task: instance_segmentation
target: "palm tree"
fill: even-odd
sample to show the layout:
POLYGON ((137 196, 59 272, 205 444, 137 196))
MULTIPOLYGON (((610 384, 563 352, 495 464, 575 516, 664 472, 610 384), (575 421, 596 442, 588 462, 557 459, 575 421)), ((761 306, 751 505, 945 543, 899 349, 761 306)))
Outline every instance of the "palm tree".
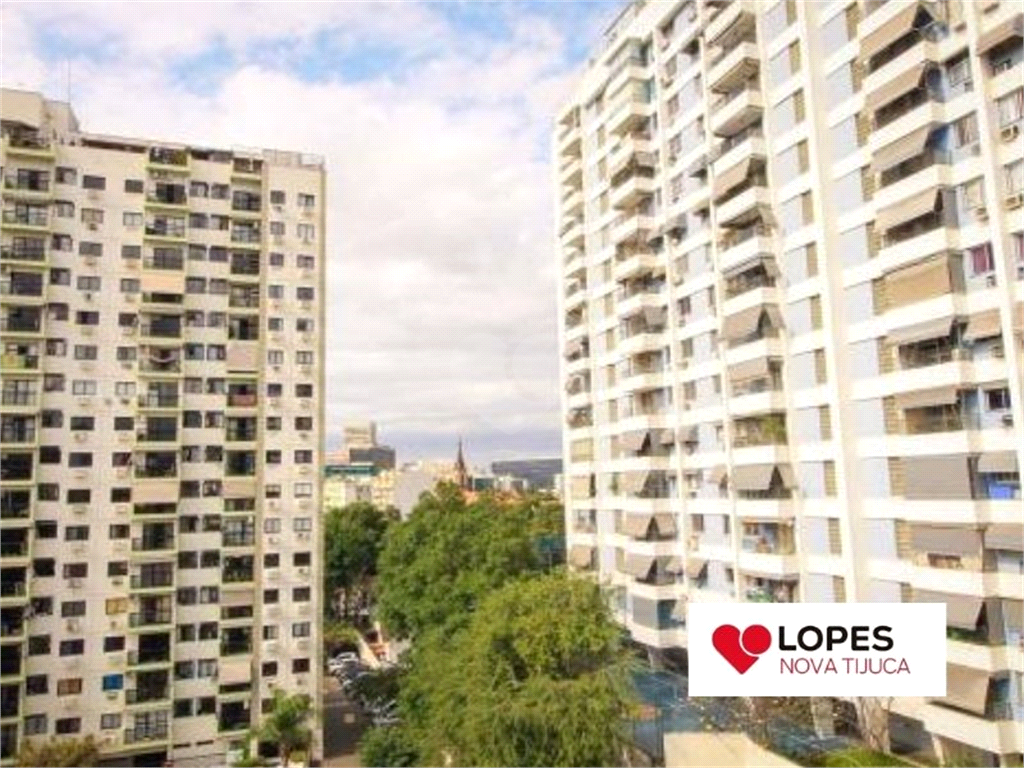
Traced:
POLYGON ((286 766, 292 753, 308 750, 313 738, 313 730, 306 724, 313 714, 311 698, 304 694, 289 695, 279 690, 274 693, 271 712, 263 718, 254 733, 258 740, 277 744, 282 763, 286 766))

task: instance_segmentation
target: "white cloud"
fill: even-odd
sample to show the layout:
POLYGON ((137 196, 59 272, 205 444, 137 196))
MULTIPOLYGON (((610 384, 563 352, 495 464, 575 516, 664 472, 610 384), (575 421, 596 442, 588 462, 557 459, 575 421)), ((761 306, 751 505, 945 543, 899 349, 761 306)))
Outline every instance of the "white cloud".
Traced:
POLYGON ((104 42, 106 54, 74 61, 73 105, 85 130, 224 145, 265 146, 323 153, 328 164, 329 414, 334 425, 343 418, 376 417, 387 430, 430 433, 533 431, 544 438, 546 451, 559 424, 552 185, 549 167, 537 148, 547 145, 550 120, 573 74, 566 60, 564 34, 542 18, 519 19, 500 42, 453 27, 436 6, 401 3, 310 3, 298 14, 294 4, 234 3, 115 5, 38 3, 3 6, 3 81, 62 95, 62 63, 29 46, 40 24, 64 40, 104 42), (350 83, 334 76, 308 82, 278 63, 242 63, 198 94, 173 85, 167 65, 202 53, 219 43, 238 53, 286 37, 291 45, 303 45, 326 31, 348 40, 393 42, 414 53, 433 51, 425 64, 350 83))

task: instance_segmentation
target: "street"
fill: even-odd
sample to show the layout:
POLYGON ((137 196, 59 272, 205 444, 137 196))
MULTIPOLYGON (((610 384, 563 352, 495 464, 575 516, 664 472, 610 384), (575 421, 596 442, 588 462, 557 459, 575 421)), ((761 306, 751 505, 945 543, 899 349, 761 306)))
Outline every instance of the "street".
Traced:
POLYGON ((347 700, 341 691, 338 681, 332 676, 327 676, 325 683, 325 692, 323 706, 323 728, 324 766, 343 768, 358 768, 360 764, 358 752, 358 741, 367 724, 357 705, 347 700))

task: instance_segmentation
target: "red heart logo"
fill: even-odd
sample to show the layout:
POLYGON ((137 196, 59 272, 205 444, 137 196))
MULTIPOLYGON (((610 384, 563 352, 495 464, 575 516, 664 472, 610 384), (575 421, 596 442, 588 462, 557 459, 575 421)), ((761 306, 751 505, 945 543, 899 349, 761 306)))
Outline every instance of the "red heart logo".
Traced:
POLYGON ((771 635, 768 629, 761 625, 752 625, 746 628, 741 635, 740 630, 736 627, 728 624, 719 626, 712 635, 712 642, 715 648, 740 674, 744 674, 771 645, 771 635))

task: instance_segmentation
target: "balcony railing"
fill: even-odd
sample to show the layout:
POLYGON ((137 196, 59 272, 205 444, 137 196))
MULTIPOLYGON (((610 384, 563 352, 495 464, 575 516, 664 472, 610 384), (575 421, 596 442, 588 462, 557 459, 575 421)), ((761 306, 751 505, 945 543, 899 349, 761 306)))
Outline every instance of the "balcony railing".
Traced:
MULTIPOLYGON (((4 354, 0 356, 0 368, 7 370, 34 370, 39 368, 39 357, 35 355, 4 354)), ((9 403, 13 405, 19 403, 9 403)))
POLYGON ((258 400, 258 396, 254 393, 228 393, 228 406, 235 407, 256 407, 258 400))
POLYGON ((140 626, 169 625, 172 621, 172 614, 170 610, 165 611, 145 611, 129 614, 129 625, 133 627, 140 626))
POLYGON ((907 411, 905 417, 905 434, 912 435, 929 434, 976 429, 980 426, 978 418, 972 414, 965 414, 958 411, 951 410, 941 413, 923 413, 911 411, 907 411))
POLYGON ((152 465, 150 466, 136 466, 134 476, 141 479, 166 478, 173 478, 177 476, 177 465, 152 465))
POLYGON ((0 598, 24 597, 26 594, 26 582, 2 582, 0 585, 0 598))
POLYGON ((48 192, 50 189, 49 179, 19 179, 15 176, 9 176, 4 179, 4 186, 6 189, 35 192, 48 192))
POLYGON ((936 42, 944 38, 948 33, 946 25, 938 21, 933 22, 919 29, 914 29, 887 48, 875 55, 870 61, 869 72, 874 72, 900 56, 920 43, 926 41, 936 42))
POLYGON ((889 186, 905 179, 925 169, 935 165, 948 165, 951 161, 951 153, 947 151, 930 149, 922 153, 884 171, 880 175, 880 189, 889 186))
POLYGON ((169 734, 169 730, 166 724, 149 727, 140 727, 124 729, 124 742, 128 744, 141 742, 166 740, 169 734))
POLYGON ((237 229, 231 231, 231 242, 252 243, 261 243, 261 234, 257 231, 253 231, 237 229))
POLYGON ((727 281, 726 290, 726 298, 733 298, 760 288, 771 288, 776 286, 775 279, 763 271, 752 273, 745 273, 727 281))
POLYGON ((180 401, 178 394, 165 394, 147 393, 138 396, 138 404, 140 407, 161 408, 178 408, 180 401))
POLYGON ((41 331, 41 319, 37 317, 25 318, 10 317, 0 318, 0 331, 8 332, 27 333, 37 333, 41 331))
POLYGON ((36 261, 43 261, 46 257, 46 249, 44 244, 37 246, 3 246, 0 249, 0 259, 5 260, 36 261))
POLYGON ((46 210, 4 210, 2 216, 2 222, 9 224, 16 224, 43 227, 48 226, 48 215, 46 210))
POLYGON ((970 349, 950 346, 908 350, 901 350, 899 357, 901 368, 905 370, 932 366, 955 361, 969 361, 973 358, 970 349))
POLYGON ((732 231, 719 242, 719 250, 727 250, 737 246, 755 237, 766 237, 770 236, 770 229, 762 223, 758 223, 753 225, 732 231))
POLYGON ((175 548, 175 537, 172 535, 164 536, 133 538, 131 544, 132 551, 140 551, 144 552, 169 550, 175 548))

